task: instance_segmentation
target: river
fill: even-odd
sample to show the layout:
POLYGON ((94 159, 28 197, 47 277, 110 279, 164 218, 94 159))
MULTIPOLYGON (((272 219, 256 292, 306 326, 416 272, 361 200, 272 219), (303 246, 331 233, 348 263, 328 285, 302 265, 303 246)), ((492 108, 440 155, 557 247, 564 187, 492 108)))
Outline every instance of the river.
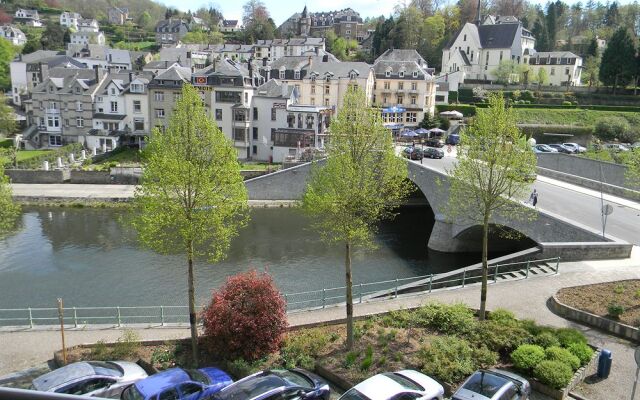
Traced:
MULTIPOLYGON (((52 207, 28 207, 23 210, 21 226, 16 233, 0 241, 0 308, 55 307, 57 297, 63 298, 67 307, 166 305, 186 305, 186 257, 179 255, 162 256, 140 246, 133 231, 125 223, 129 212, 121 209, 52 207)), ((251 209, 251 221, 234 240, 226 260, 213 265, 199 259, 196 265, 196 294, 198 303, 205 304, 212 290, 220 286, 228 276, 251 269, 268 270, 283 294, 341 286, 344 281, 344 246, 328 246, 321 242, 316 232, 309 228, 309 221, 298 209, 288 208, 251 209)), ((353 258, 354 282, 369 282, 437 273, 480 261, 477 254, 450 255, 429 251, 426 246, 434 219, 428 207, 405 207, 395 220, 383 222, 376 237, 377 249, 367 252, 357 251, 353 258)))

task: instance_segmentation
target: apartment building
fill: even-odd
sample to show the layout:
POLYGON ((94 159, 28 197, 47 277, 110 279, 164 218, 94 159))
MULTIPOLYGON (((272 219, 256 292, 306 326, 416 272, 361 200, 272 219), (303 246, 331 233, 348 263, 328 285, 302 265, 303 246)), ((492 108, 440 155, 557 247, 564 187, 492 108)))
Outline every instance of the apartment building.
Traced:
POLYGON ((113 24, 124 25, 125 22, 130 19, 129 12, 128 8, 118 7, 112 7, 108 9, 108 19, 109 23, 113 24))
POLYGON ((375 74, 375 87, 373 99, 373 104, 383 110, 383 119, 385 123, 394 124, 402 124, 414 128, 424 118, 425 114, 433 114, 435 110, 436 85, 433 73, 433 69, 429 69, 426 61, 413 49, 389 49, 375 60, 373 67, 375 74))
POLYGON ((228 59, 216 60, 208 67, 193 74, 191 80, 192 84, 200 91, 209 113, 226 136, 232 141, 240 159, 251 159, 251 139, 249 134, 252 118, 256 118, 251 114, 251 104, 255 89, 263 82, 263 78, 256 72, 253 65, 249 63, 245 64, 228 59))
POLYGON ((323 149, 330 120, 331 109, 323 106, 304 105, 300 103, 296 88, 274 79, 272 79, 257 88, 252 100, 251 111, 252 116, 250 141, 251 149, 251 159, 260 161, 283 162, 289 157, 299 157, 306 149, 323 149))
POLYGON ((63 12, 59 18, 59 22, 61 26, 64 26, 76 31, 78 28, 78 23, 82 18, 81 14, 74 12, 63 12))
POLYGON ((150 80, 148 87, 149 118, 151 130, 156 127, 163 130, 167 128, 169 124, 169 120, 175 107, 176 100, 180 98, 183 84, 191 82, 191 69, 174 65, 168 69, 160 73, 150 80))
POLYGON ((0 38, 3 38, 11 42, 15 46, 21 46, 26 44, 27 40, 26 35, 18 28, 14 26, 8 25, 0 26, 0 38))
POLYGON ((21 22, 28 26, 37 27, 42 27, 43 25, 40 18, 39 14, 37 10, 33 10, 18 8, 15 12, 14 16, 15 22, 21 22))
POLYGON ((360 42, 366 37, 363 21, 359 13, 350 8, 337 11, 309 13, 306 6, 301 13, 295 13, 281 25, 278 29, 284 37, 289 35, 293 36, 312 37, 326 37, 328 31, 332 30, 337 36, 349 40, 353 39, 360 42))
POLYGON ((178 19, 169 19, 158 22, 155 28, 156 43, 161 46, 169 46, 174 45, 180 41, 189 31, 188 24, 184 20, 178 19))
POLYGON ((531 69, 531 73, 534 77, 538 76, 540 69, 544 69, 548 78, 548 84, 554 86, 579 86, 581 83, 582 58, 574 53, 566 51, 555 51, 551 52, 536 52, 529 57, 529 66, 531 69))
POLYGON ((300 104, 316 105, 330 107, 335 111, 342 106, 342 100, 350 86, 357 86, 365 92, 367 98, 370 102, 373 96, 374 78, 373 68, 368 64, 361 62, 341 62, 331 59, 328 54, 323 56, 295 57, 283 57, 262 68, 261 72, 265 79, 277 79, 296 88, 299 94, 300 104))
POLYGON ((99 68, 91 69, 79 69, 55 68, 49 72, 49 76, 33 89, 32 98, 26 102, 27 119, 32 128, 24 138, 27 147, 38 148, 53 148, 76 142, 90 145, 94 139, 90 137, 89 132, 93 124, 93 106, 99 89, 106 77, 105 71, 99 68))

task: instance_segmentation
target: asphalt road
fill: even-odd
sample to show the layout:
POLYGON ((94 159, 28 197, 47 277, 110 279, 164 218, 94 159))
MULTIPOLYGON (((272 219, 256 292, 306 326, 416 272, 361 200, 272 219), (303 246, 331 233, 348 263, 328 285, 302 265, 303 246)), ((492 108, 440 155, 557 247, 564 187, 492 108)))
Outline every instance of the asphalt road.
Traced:
MULTIPOLYGON (((598 231, 602 230, 600 193, 544 177, 540 177, 532 185, 538 192, 538 208, 567 218, 598 231)), ((613 213, 608 216, 606 224, 606 234, 610 235, 636 245, 640 245, 640 203, 605 195, 605 203, 611 204, 614 208, 613 213)), ((443 172, 454 168, 455 159, 452 153, 441 159, 424 159, 422 166, 443 172)), ((420 160, 412 162, 420 164, 420 160)))

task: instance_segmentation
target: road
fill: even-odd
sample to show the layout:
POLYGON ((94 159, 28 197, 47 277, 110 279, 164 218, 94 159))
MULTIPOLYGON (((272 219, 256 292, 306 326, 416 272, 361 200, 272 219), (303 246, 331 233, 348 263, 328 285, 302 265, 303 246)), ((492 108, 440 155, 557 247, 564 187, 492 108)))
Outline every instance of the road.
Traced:
MULTIPOLYGON (((538 206, 540 210, 563 216, 598 231, 602 230, 600 193, 595 191, 545 177, 539 176, 531 187, 538 190, 538 206)), ((607 218, 606 229, 606 234, 640 246, 640 203, 604 194, 605 201, 614 207, 613 213, 607 218)), ((423 159, 422 166, 441 172, 450 171, 455 167, 455 153, 447 154, 445 150, 446 157, 442 159, 423 159)), ((411 161, 419 165, 421 161, 411 161)))

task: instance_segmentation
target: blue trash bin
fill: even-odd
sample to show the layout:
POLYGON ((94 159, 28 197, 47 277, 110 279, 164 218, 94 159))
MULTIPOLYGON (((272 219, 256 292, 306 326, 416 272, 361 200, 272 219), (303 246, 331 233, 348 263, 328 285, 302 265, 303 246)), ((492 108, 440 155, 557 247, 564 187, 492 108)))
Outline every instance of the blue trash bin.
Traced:
POLYGON ((599 355, 597 373, 598 378, 605 379, 609 376, 612 364, 612 352, 606 349, 603 349, 599 355))

